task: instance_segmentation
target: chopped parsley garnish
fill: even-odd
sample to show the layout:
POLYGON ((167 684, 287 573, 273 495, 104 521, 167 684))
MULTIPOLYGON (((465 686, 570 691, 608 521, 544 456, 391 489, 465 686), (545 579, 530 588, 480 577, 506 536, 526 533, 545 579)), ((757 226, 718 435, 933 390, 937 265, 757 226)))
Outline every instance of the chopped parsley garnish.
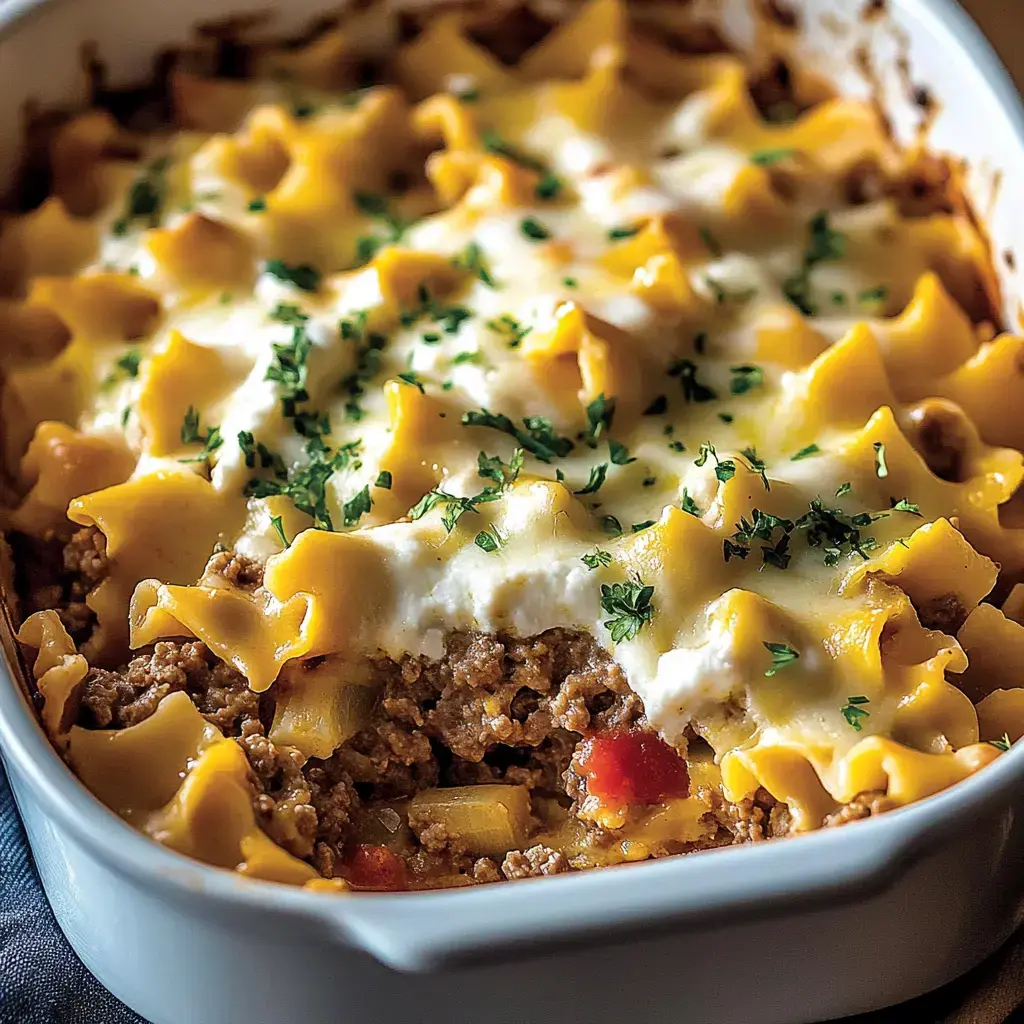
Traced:
POLYGON ((796 154, 797 150, 793 148, 778 148, 774 149, 764 149, 755 151, 751 153, 749 158, 751 163, 761 167, 767 167, 790 158, 796 154))
POLYGON ((656 524, 657 520, 648 520, 640 523, 632 524, 631 529, 632 533, 640 532, 656 524))
POLYGON ((498 430, 515 438, 521 447, 542 462, 549 463, 555 458, 565 457, 575 447, 572 441, 555 433, 551 421, 543 417, 527 417, 523 419, 523 428, 517 427, 512 420, 502 414, 493 413, 484 408, 479 410, 469 410, 463 414, 461 422, 464 426, 483 427, 498 430))
POLYGON ((369 485, 366 485, 351 499, 343 504, 344 525, 348 527, 355 526, 363 514, 368 513, 371 509, 373 502, 369 492, 369 485))
POLYGON ((821 453, 821 448, 816 443, 812 443, 803 448, 791 457, 791 461, 798 461, 821 453))
POLYGON ((292 323, 293 332, 291 341, 285 344, 272 344, 273 358, 266 371, 264 379, 277 383, 282 403, 283 416, 295 418, 297 405, 308 400, 308 394, 306 390, 307 362, 313 344, 306 334, 305 322, 308 318, 297 312, 296 307, 280 306, 276 310, 287 310, 288 319, 282 322, 292 323))
POLYGON ((535 198, 544 201, 551 200, 557 197, 564 187, 564 182, 541 161, 505 140, 496 131, 488 130, 482 133, 482 141, 484 149, 492 154, 500 156, 540 175, 534 190, 535 198))
POLYGON ((644 411, 643 414, 648 416, 655 415, 662 415, 667 411, 668 405, 667 396, 663 395, 658 395, 644 411))
POLYGON ((290 264, 278 259, 267 260, 265 268, 266 273, 303 291, 310 292, 316 292, 320 286, 321 274, 314 266, 307 264, 290 264))
POLYGON ((149 164, 140 176, 135 179, 129 189, 123 214, 112 223, 111 230, 114 235, 121 236, 127 232, 132 221, 143 218, 146 227, 153 228, 159 225, 167 191, 166 172, 170 164, 169 157, 161 157, 149 164))
MULTIPOLYGON (((310 461, 281 478, 273 480, 253 479, 248 482, 244 492, 247 497, 263 498, 275 495, 284 495, 292 501, 296 508, 312 517, 318 529, 334 530, 333 521, 327 506, 326 493, 327 483, 336 471, 348 468, 358 456, 361 441, 353 441, 340 446, 332 452, 318 436, 306 441, 306 452, 310 461)), ((346 520, 351 516, 345 511, 346 520)), ((242 445, 242 434, 238 441, 242 445)))
POLYGON ((785 644, 762 641, 764 647, 768 650, 772 657, 772 666, 764 672, 766 677, 772 677, 781 669, 799 659, 799 653, 791 647, 785 644))
POLYGON ((380 352, 386 347, 387 339, 382 335, 365 330, 368 316, 367 311, 361 311, 349 319, 342 319, 339 323, 339 335, 342 340, 353 341, 357 344, 356 357, 356 370, 341 381, 341 388, 348 396, 345 405, 346 418, 351 421, 360 421, 365 414, 359 401, 365 393, 365 384, 372 380, 380 372, 380 352))
POLYGON ((686 447, 684 443, 678 440, 670 441, 667 446, 670 450, 677 453, 681 453, 686 451, 686 447))
POLYGON ((289 542, 284 531, 283 522, 283 517, 279 515, 271 517, 271 525, 279 537, 285 548, 289 547, 289 542))
POLYGON ((487 553, 492 553, 498 550, 502 545, 505 539, 497 529, 493 525, 490 529, 478 532, 474 540, 475 545, 487 553))
POLYGON ((207 460, 210 454, 222 446, 223 442, 219 426, 211 426, 204 434, 200 429, 200 413, 189 404, 180 432, 181 442, 186 445, 200 443, 204 446, 197 457, 179 459, 180 462, 203 462, 207 460))
POLYGON ((551 232, 535 218, 531 217, 521 219, 520 226, 521 233, 527 238, 533 241, 545 241, 552 237, 551 232))
POLYGON ((255 468, 257 456, 259 457, 260 467, 266 469, 272 469, 276 477, 280 480, 287 480, 287 471, 283 460, 280 455, 274 453, 262 442, 256 441, 253 434, 247 431, 240 431, 237 436, 237 441, 243 454, 246 467, 251 469, 255 468))
POLYGON ((610 631, 612 641, 617 643, 634 639, 645 625, 653 619, 655 609, 651 602, 654 594, 654 587, 644 583, 638 575, 623 583, 601 584, 601 607, 611 618, 602 624, 610 631))
POLYGON ((712 256, 719 259, 723 254, 723 249, 718 241, 707 226, 701 226, 699 229, 699 235, 704 245, 712 256))
POLYGON ((642 485, 644 488, 654 486, 657 482, 657 478, 653 476, 646 476, 642 481, 642 485))
POLYGON ((487 321, 485 325, 488 329, 502 336, 508 347, 514 349, 519 347, 524 339, 532 330, 532 326, 524 326, 517 320, 509 314, 503 314, 497 318, 487 321))
POLYGON ((759 457, 755 448, 748 447, 741 450, 740 454, 746 459, 752 472, 756 473, 760 476, 766 491, 770 491, 771 489, 766 470, 766 463, 759 457))
POLYGON ((412 520, 417 520, 439 505, 443 505, 445 510, 442 516, 442 524, 449 535, 452 531, 465 513, 476 513, 478 504, 496 501, 500 496, 500 492, 487 488, 477 495, 469 497, 458 497, 435 487, 409 510, 409 515, 412 520))
POLYGON ((858 302, 866 305, 879 304, 883 303, 887 300, 889 292, 888 288, 884 285, 880 285, 865 289, 858 293, 857 298, 858 302))
POLYGON ((247 207, 248 212, 255 213, 265 212, 267 208, 266 199, 259 195, 248 202, 247 207))
POLYGON ((847 236, 829 227, 828 213, 823 211, 816 214, 808 224, 808 243, 803 256, 801 269, 783 282, 783 291, 787 298, 806 316, 815 315, 816 309, 810 298, 810 275, 815 266, 822 262, 840 260, 846 255, 847 236))
POLYGON ((888 476, 888 468, 886 464, 885 453, 885 445, 881 442, 875 442, 873 446, 875 454, 875 469, 876 475, 879 479, 883 479, 888 476))
POLYGON ((415 387, 419 390, 421 394, 425 394, 425 389, 422 382, 414 371, 408 371, 397 374, 397 378, 407 385, 415 387))
POLYGON ((679 377, 682 385, 682 390, 686 402, 701 403, 717 400, 718 396, 714 390, 701 382, 697 378, 698 367, 693 361, 684 358, 676 361, 669 367, 668 376, 679 377))
POLYGON ((614 537, 621 536, 623 531, 620 521, 614 516, 609 514, 601 517, 600 522, 603 531, 608 535, 614 537))
POLYGON ((1013 746, 1008 733, 1004 733, 1000 739, 985 741, 990 745, 1003 752, 1007 751, 1013 746))
POLYGON ((731 538, 723 541, 724 559, 727 563, 732 556, 745 559, 750 552, 754 541, 761 541, 762 567, 769 566, 782 570, 787 569, 792 556, 789 551, 790 545, 790 535, 795 527, 794 521, 774 516, 755 508, 752 512, 752 520, 748 521, 744 516, 736 526, 736 531, 731 538))
POLYGON ((601 463, 591 469, 589 478, 587 484, 582 488, 574 491, 573 494, 582 495, 596 493, 604 483, 606 479, 608 468, 608 463, 601 463))
POLYGON ((132 410, 131 405, 124 407, 121 412, 120 423, 122 428, 126 428, 130 418, 132 410))
POLYGON ((277 305, 274 310, 269 316, 270 319, 277 321, 290 326, 300 326, 306 323, 309 319, 308 315, 304 314, 297 305, 281 303, 277 305))
POLYGON ((858 732, 862 731, 864 718, 869 717, 870 713, 861 706, 870 702, 868 697, 861 695, 848 697, 847 705, 841 709, 843 715, 847 722, 854 730, 858 732))
POLYGON ((714 446, 709 442, 703 442, 700 446, 698 457, 694 464, 698 467, 704 467, 709 457, 715 459, 715 473, 718 480, 724 483, 732 479, 735 474, 736 467, 734 460, 720 460, 714 446))
POLYGON ((718 417, 723 423, 730 424, 735 420, 733 414, 725 412, 718 412, 718 417))
POLYGON ((508 464, 505 464, 499 456, 489 456, 484 451, 479 452, 477 457, 478 475, 483 479, 492 481, 500 491, 513 485, 517 479, 524 465, 525 455, 523 448, 517 447, 513 452, 508 464))
POLYGON ((636 236, 642 229, 642 225, 636 225, 634 226, 622 226, 610 229, 607 233, 607 237, 609 241, 614 242, 625 240, 636 236))
POLYGON ((611 462, 616 465, 622 466, 637 461, 635 457, 630 456, 628 447, 609 438, 608 443, 611 462))
POLYGON ((356 241, 356 266, 362 266, 371 261, 383 245, 399 241, 409 225, 391 210, 386 198, 375 193, 363 191, 358 191, 353 194, 353 202, 361 213, 379 222, 382 234, 360 236, 356 241))
POLYGON ((563 277, 562 282, 563 286, 567 288, 574 289, 578 288, 578 280, 574 277, 563 277))
POLYGON ((417 290, 417 305, 401 312, 399 316, 400 323, 407 328, 412 326, 425 316, 439 325, 445 334, 456 334, 463 323, 473 317, 473 311, 462 305, 445 305, 432 296, 426 285, 421 283, 417 290))
POLYGON ((684 488, 681 495, 681 506, 682 510, 697 518, 701 518, 703 514, 692 497, 689 495, 688 490, 684 488))
POLYGON ((452 360, 452 365, 477 364, 481 363, 483 359, 482 353, 478 351, 463 351, 456 354, 452 360))
POLYGON ((543 172, 535 187, 534 193, 536 198, 543 201, 553 200, 558 197, 565 185, 560 178, 552 172, 548 170, 543 172))
POLYGON ((893 511, 902 512, 921 517, 923 517, 918 504, 909 502, 905 497, 898 500, 894 498, 890 498, 891 507, 893 511))
POLYGON ((705 354, 708 338, 707 332, 702 331, 695 333, 693 340, 694 349, 696 353, 701 355, 705 354))
POLYGON ((703 280, 714 298, 716 305, 721 306, 731 301, 740 304, 748 302, 757 294, 757 289, 753 287, 732 291, 725 287, 721 282, 709 275, 704 275, 703 280))
POLYGON ((590 570, 594 570, 600 567, 607 567, 611 564, 612 556, 608 551, 597 548, 593 553, 584 555, 580 558, 590 570))
POLYGON ((743 395, 753 389, 763 386, 764 376, 762 368, 755 365, 745 364, 743 365, 730 367, 731 378, 731 394, 736 395, 743 395))
POLYGON ((584 436, 586 443, 591 447, 596 447, 597 441, 606 431, 610 431, 615 411, 615 398, 606 398, 602 391, 593 401, 589 403, 586 409, 587 427, 584 436))
POLYGON ((388 490, 392 488, 393 481, 392 472, 384 470, 379 472, 374 485, 376 487, 388 490))
POLYGON ((114 361, 114 368, 104 380, 101 386, 104 390, 109 389, 121 381, 138 377, 142 354, 139 349, 130 349, 114 361))
POLYGON ((475 275, 486 285, 492 288, 496 287, 495 282, 491 273, 484 253, 479 244, 474 241, 469 243, 462 251, 452 258, 452 264, 475 275))
POLYGON ((896 511, 920 515, 917 507, 908 502, 896 502, 890 510, 878 512, 864 512, 849 516, 840 510, 825 507, 820 498, 813 498, 810 503, 810 510, 796 522, 797 528, 805 530, 808 545, 823 548, 825 565, 835 566, 842 556, 854 552, 867 561, 867 552, 878 545, 873 537, 862 537, 861 530, 896 511))
POLYGON ((852 488, 852 484, 848 481, 840 484, 835 491, 835 497, 841 497, 851 492, 852 488))

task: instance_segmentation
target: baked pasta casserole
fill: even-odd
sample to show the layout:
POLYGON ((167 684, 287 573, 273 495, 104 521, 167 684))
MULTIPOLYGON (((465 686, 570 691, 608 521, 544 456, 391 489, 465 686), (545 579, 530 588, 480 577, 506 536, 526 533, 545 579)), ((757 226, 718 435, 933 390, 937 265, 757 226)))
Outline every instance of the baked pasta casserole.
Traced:
POLYGON ((984 767, 1024 733, 1024 497, 1024 340, 1001 333, 990 254, 960 190, 961 168, 919 147, 898 147, 875 103, 846 97, 786 57, 791 20, 769 3, 753 55, 740 55, 688 12, 592 0, 554 27, 532 11, 494 5, 409 15, 374 6, 321 24, 300 40, 268 42, 258 21, 212 28, 147 91, 110 93, 96 67, 90 108, 40 120, 28 147, 26 212, 6 219, 0 241, 6 594, 48 736, 86 787, 129 824, 177 851, 252 877, 337 889, 401 890, 457 886, 657 858, 837 826, 927 797, 984 767))

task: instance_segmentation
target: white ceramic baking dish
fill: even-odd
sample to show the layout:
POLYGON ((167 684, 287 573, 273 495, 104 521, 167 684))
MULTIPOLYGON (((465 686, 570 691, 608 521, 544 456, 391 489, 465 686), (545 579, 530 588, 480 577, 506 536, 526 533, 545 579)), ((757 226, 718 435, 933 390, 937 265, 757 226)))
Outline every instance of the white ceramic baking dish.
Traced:
MULTIPOLYGON (((1024 920, 1024 750, 1018 748, 960 786, 889 816, 796 839, 601 871, 457 891, 337 897, 255 882, 187 860, 140 836, 93 799, 53 753, 20 690, 0 667, 0 743, 47 894, 63 929, 81 958, 115 994, 157 1024, 326 1024, 333 1022, 501 1021, 796 1022, 845 1015, 901 1001, 948 981, 991 953, 1024 920)), ((806 59, 822 61, 845 88, 863 89, 850 57, 856 41, 867 37, 897 129, 907 132, 915 121, 900 57, 941 104, 931 143, 968 159, 975 202, 1000 255, 1024 235, 1024 191, 997 186, 1024 179, 1024 112, 1009 80, 979 31, 951 0, 902 0, 870 29, 840 30, 839 22, 858 24, 860 0, 808 0, 804 5, 806 59)), ((81 96, 80 43, 96 42, 114 81, 143 77, 155 50, 186 38, 195 21, 238 10, 237 0, 5 0, 0 5, 0 168, 13 168, 23 100, 60 104, 81 96)), ((279 14, 285 29, 324 5, 322 0, 291 0, 279 14)), ((1002 255, 998 261, 1010 316, 1024 291, 1002 255)), ((749 29, 744 1, 717 10, 735 36, 749 29)), ((18 670, 8 634, 6 640, 12 677, 18 670)))

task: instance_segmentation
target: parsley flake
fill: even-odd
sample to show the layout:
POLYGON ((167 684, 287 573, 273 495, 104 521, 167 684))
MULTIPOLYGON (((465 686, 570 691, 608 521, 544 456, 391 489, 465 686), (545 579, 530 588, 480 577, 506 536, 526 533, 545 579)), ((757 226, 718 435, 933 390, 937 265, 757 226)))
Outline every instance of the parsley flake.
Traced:
POLYGON ((729 367, 732 378, 730 387, 732 395, 743 395, 753 389, 763 386, 764 376, 762 368, 755 365, 745 364, 737 366, 729 367))
POLYGON ((635 457, 630 456, 628 447, 609 438, 608 443, 611 462, 616 465, 622 466, 637 461, 635 457))
POLYGON ((861 706, 870 702, 868 697, 862 695, 848 697, 847 704, 840 710, 847 722, 854 730, 858 732, 862 731, 864 718, 869 717, 870 713, 861 706))
POLYGON ((303 291, 310 292, 315 292, 319 289, 321 277, 319 270, 310 264, 290 264, 278 259, 267 260, 265 267, 266 273, 303 291))
POLYGON ((697 377, 698 367, 692 360, 684 358, 673 363, 668 370, 669 376, 679 377, 682 385, 683 396, 686 402, 701 403, 717 400, 718 396, 713 389, 699 381, 697 377))
POLYGON ((392 488, 393 479, 391 471, 383 470, 378 473, 375 483, 376 487, 388 490, 392 488))
POLYGON ((520 226, 521 233, 527 238, 533 241, 545 241, 552 237, 551 232, 535 218, 531 217, 521 219, 520 226))
POLYGON ((575 446, 571 440, 556 434, 550 420, 543 417, 527 417, 523 419, 523 428, 518 427, 507 416, 490 412, 485 408, 478 410, 470 410, 464 413, 461 421, 464 426, 483 427, 498 430, 515 438, 520 446, 540 461, 549 463, 555 458, 564 458, 575 446))
POLYGON ((985 741, 990 745, 1003 752, 1007 751, 1012 747, 1012 742, 1008 734, 1004 732, 1003 736, 1000 739, 985 741))
POLYGON ((593 553, 584 555, 580 558, 590 570, 594 570, 600 567, 607 567, 611 564, 612 558, 610 552, 597 547, 593 553))
POLYGON ((284 547, 286 548, 290 546, 285 533, 283 525, 283 517, 279 515, 271 517, 271 525, 279 537, 284 547))
POLYGON ((791 461, 799 461, 804 459, 821 453, 821 447, 815 443, 812 443, 803 448, 791 457, 791 461))
POLYGON ((602 463, 590 469, 590 475, 587 484, 582 488, 572 492, 577 495, 582 495, 596 493, 604 483, 606 479, 608 468, 608 463, 602 463))
POLYGON ((683 511, 697 518, 701 518, 703 514, 692 497, 689 495, 688 490, 684 487, 681 494, 681 507, 683 511))
POLYGON ((475 545, 485 552, 492 553, 498 550, 503 544, 505 539, 495 526, 486 530, 478 532, 474 540, 475 545))
POLYGON ((821 262, 840 260, 845 256, 847 243, 846 236, 830 227, 827 213, 823 211, 816 214, 808 224, 808 242, 804 253, 800 270, 783 282, 783 292, 792 304, 798 308, 806 317, 816 315, 816 308, 810 298, 810 276, 813 269, 821 262))
POLYGON ((764 672, 766 677, 772 677, 781 669, 799 659, 800 655, 796 650, 785 644, 762 641, 764 647, 768 650, 772 657, 772 666, 764 672))
POLYGON ((651 602, 654 594, 654 587, 644 583, 639 576, 634 576, 624 583, 605 584, 601 586, 601 607, 608 615, 614 616, 602 624, 610 631, 612 641, 616 643, 634 639, 645 625, 653 619, 655 608, 651 602))

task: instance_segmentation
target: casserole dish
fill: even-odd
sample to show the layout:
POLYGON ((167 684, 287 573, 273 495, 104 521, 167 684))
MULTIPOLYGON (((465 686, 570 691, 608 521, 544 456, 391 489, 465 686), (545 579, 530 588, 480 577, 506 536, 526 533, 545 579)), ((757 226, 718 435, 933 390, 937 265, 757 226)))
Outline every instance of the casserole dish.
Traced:
MULTIPOLYGON (((721 992, 735 969, 735 950, 762 947, 745 967, 756 978, 756 1001, 745 1004, 730 994, 727 1005, 713 992, 688 997, 685 1013, 693 1019, 801 1018, 854 1010, 926 987, 988 949, 978 933, 997 936, 1013 919, 991 913, 982 886, 964 871, 985 864, 987 886, 1014 867, 1013 820, 991 816, 1012 790, 1012 757, 979 780, 900 815, 894 824, 871 822, 845 842, 814 837, 784 856, 773 846, 738 867, 735 852, 716 866, 701 857, 685 879, 677 862, 648 867, 644 884, 619 873, 614 884, 595 879, 559 881, 562 902, 533 907, 529 899, 501 892, 484 899, 475 893, 451 913, 459 926, 440 936, 434 926, 441 896, 354 901, 317 908, 287 895, 201 873, 191 864, 174 869, 179 878, 194 878, 204 891, 197 899, 215 909, 214 893, 232 906, 231 926, 243 929, 250 948, 212 933, 206 947, 184 917, 185 942, 172 924, 186 903, 182 895, 161 918, 162 932, 131 917, 146 901, 117 903, 131 925, 127 932, 145 932, 147 941, 115 955, 140 957, 139 963, 121 967, 114 987, 155 1019, 197 1019, 241 1013, 248 1019, 337 1019, 334 992, 324 993, 316 978, 340 954, 316 927, 318 921, 355 948, 371 953, 392 966, 413 969, 468 964, 458 989, 462 1011, 445 1003, 446 980, 394 979, 381 986, 389 995, 371 991, 364 1006, 353 1001, 339 1014, 357 1019, 405 1019, 435 1015, 519 1019, 539 1012, 593 1020, 634 1011, 646 963, 636 960, 634 978, 621 950, 606 950, 607 968, 593 949, 595 934, 614 924, 621 939, 643 934, 645 960, 697 963, 706 983, 710 963, 723 970, 721 992), (886 974, 896 936, 877 946, 877 962, 857 950, 857 974, 873 978, 869 984, 851 985, 847 977, 852 952, 831 950, 818 978, 824 988, 799 1005, 785 1002, 780 988, 777 1009, 761 970, 778 979, 783 965, 767 960, 766 947, 799 962, 820 945, 819 930, 826 926, 830 934, 855 934, 866 927, 868 911, 878 912, 892 898, 906 901, 906 917, 888 916, 918 937, 898 936, 899 947, 922 971, 912 982, 886 974), (181 945, 175 956, 186 959, 190 975, 209 980, 186 997, 198 1001, 170 1012, 152 997, 160 989, 151 972, 170 957, 168 944, 181 945), (953 876, 951 844, 931 846, 940 832, 959 832, 969 826, 958 877, 974 896, 969 908, 952 901, 940 910, 949 916, 936 920, 934 889, 953 876), (575 936, 583 948, 577 954, 571 945, 542 965, 529 961, 530 985, 512 984, 518 968, 512 963, 493 964, 499 953, 513 954, 575 936), (593 978, 615 976, 615 994, 573 992, 559 1003, 558 993, 566 977, 578 978, 584 961, 593 978), (259 990, 245 963, 272 962, 290 979, 285 991, 259 990), (935 929, 950 937, 950 957, 940 966, 915 954, 927 944, 933 946, 935 929), (279 906, 282 918, 266 925, 272 936, 264 949, 252 949, 262 907, 279 906), (826 924, 818 901, 828 896, 832 920, 826 924), (231 971, 250 988, 244 996, 234 988, 231 971), (469 984, 479 984, 479 1000, 465 1000, 469 984), (964 942, 971 953, 958 962, 953 952, 964 942), (993 838, 998 829, 1007 832, 1000 843, 993 838), (839 989, 844 997, 824 996, 839 989), (655 869, 666 877, 655 882, 655 869)), ((889 59, 895 75, 892 114, 895 125, 911 128, 912 107, 902 115, 898 103, 899 79, 919 47, 935 47, 926 17, 908 37, 890 27, 872 36, 881 67, 889 59)), ((935 125, 934 144, 966 153, 979 171, 987 157, 1009 174, 1013 155, 963 147, 954 129, 948 140, 943 137, 942 121, 956 111, 956 97, 951 97, 935 125)), ((828 10, 811 7, 807 12, 809 54, 813 53, 814 25, 830 27, 834 47, 843 34, 828 10)), ((100 11, 89 29, 115 76, 139 71, 106 54, 100 11)), ((60 6, 45 8, 27 34, 45 23, 51 35, 61 24, 60 6)), ((643 1008, 660 1020, 670 1014, 673 997, 655 997, 643 1008)), ((1003 196, 993 192, 992 231, 998 247, 1003 196)), ((23 797, 24 763, 15 757, 12 773, 19 800, 23 797)), ((742 11, 723 11, 728 29, 743 30, 742 11)), ((49 83, 29 92, 44 103, 58 100, 49 83)), ((164 879, 159 853, 148 851, 152 874, 164 879)), ((162 43, 178 38, 188 22, 165 29, 162 43)), ((109 973, 87 948, 82 954, 103 978, 109 973)), ((80 943, 86 932, 65 916, 61 920, 80 943)), ((97 879, 83 881, 89 892, 114 891, 97 879)), ((45 877, 58 863, 40 855, 45 877)), ((995 103, 988 92, 972 101, 974 112, 980 102, 995 103)), ((39 820, 28 812, 30 831, 35 839, 39 820)), ((52 812, 55 821, 68 817, 64 810, 52 812)), ((928 59, 923 57, 920 74, 927 75, 928 59)), ((996 136, 1015 137, 1008 126, 996 136)), ((89 866, 81 863, 79 885, 89 866)), ((30 773, 48 772, 48 763, 30 773)), ((800 978, 790 975, 789 988, 800 978)))

